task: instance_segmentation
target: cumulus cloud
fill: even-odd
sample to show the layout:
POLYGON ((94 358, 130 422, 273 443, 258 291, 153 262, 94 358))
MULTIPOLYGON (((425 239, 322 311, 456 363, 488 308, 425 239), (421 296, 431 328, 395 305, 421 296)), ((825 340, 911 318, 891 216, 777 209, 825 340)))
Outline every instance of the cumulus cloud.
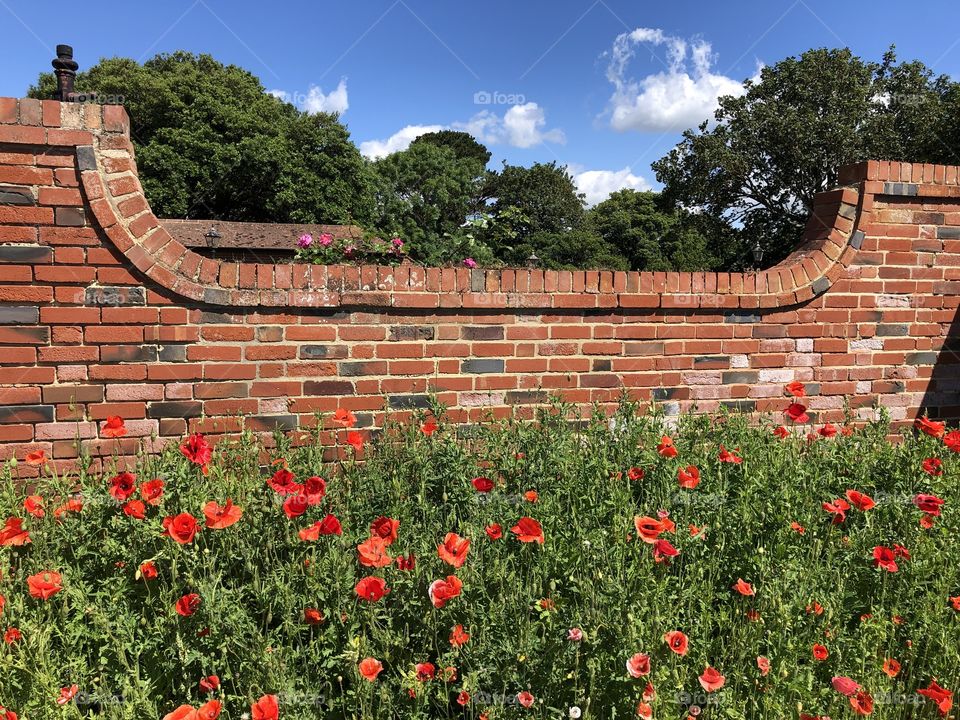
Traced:
POLYGON ((371 159, 378 159, 399 151, 406 150, 414 140, 421 135, 446 129, 444 125, 408 125, 384 140, 373 140, 361 142, 359 147, 361 154, 371 159))
POLYGON ((660 29, 638 28, 615 38, 606 77, 615 86, 608 111, 611 126, 618 131, 668 131, 681 130, 698 125, 703 121, 711 118, 718 105, 718 97, 726 95, 741 96, 745 91, 741 82, 712 71, 715 59, 710 42, 697 38, 690 41, 666 34, 660 29), (666 53, 666 69, 638 79, 629 76, 628 68, 639 46, 644 44, 664 49, 666 53))
POLYGON ((546 142, 560 144, 567 142, 562 129, 546 129, 547 124, 544 110, 535 102, 513 105, 501 116, 489 110, 481 111, 466 121, 452 123, 448 125, 413 125, 405 127, 385 140, 373 140, 360 143, 361 154, 374 159, 405 149, 420 135, 445 129, 464 131, 474 136, 479 142, 489 145, 507 145, 520 148, 529 148, 546 142))
POLYGON ((611 193, 624 189, 643 191, 652 189, 650 183, 642 177, 633 174, 630 168, 626 167, 621 170, 591 170, 575 172, 574 177, 575 184, 580 192, 585 194, 587 205, 592 206, 606 199, 611 193))
POLYGON ((314 114, 322 112, 343 114, 349 107, 348 93, 346 79, 342 78, 337 87, 328 93, 323 93, 321 86, 311 85, 306 95, 299 93, 292 93, 278 89, 268 91, 269 94, 285 102, 292 103, 306 112, 314 114))

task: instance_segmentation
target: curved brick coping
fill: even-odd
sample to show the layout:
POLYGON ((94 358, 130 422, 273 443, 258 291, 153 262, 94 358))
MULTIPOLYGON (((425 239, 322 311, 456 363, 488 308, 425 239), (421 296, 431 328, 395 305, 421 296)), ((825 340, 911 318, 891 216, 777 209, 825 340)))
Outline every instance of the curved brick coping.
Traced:
MULTIPOLYGON (((819 194, 802 246, 783 262, 765 271, 745 273, 704 273, 534 270, 400 267, 243 263, 205 258, 173 238, 150 209, 139 180, 126 112, 122 107, 19 100, 19 119, 0 126, 0 142, 76 147, 77 166, 87 201, 98 226, 133 265, 161 286, 182 297, 215 306, 282 308, 286 307, 511 308, 618 308, 748 309, 779 308, 804 303, 824 293, 841 277, 858 250, 864 234, 857 228, 869 220, 872 197, 861 197, 860 190, 883 163, 848 167, 840 181, 856 185, 819 194), (24 126, 25 103, 41 105, 43 127, 24 126)), ((914 165, 908 173, 926 181, 925 165, 914 165)), ((11 121, 3 116, 5 105, 0 104, 0 123, 11 121)), ((939 167, 941 183, 950 168, 939 167)))

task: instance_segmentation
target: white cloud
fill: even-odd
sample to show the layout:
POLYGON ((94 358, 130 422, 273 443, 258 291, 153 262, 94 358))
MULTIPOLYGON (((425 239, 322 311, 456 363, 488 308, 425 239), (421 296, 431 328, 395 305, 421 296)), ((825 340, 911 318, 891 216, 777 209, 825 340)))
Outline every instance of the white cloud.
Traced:
POLYGON ((558 128, 546 130, 546 119, 544 111, 535 101, 511 106, 502 117, 489 110, 482 111, 464 122, 454 122, 448 125, 415 125, 407 126, 385 140, 373 140, 360 143, 361 154, 371 158, 378 158, 407 148, 414 139, 420 135, 444 129, 452 129, 468 132, 480 142, 489 145, 507 145, 520 148, 529 148, 546 142, 560 144, 566 143, 565 133, 558 128))
POLYGON ((410 125, 403 128, 384 140, 374 140, 362 142, 359 147, 361 154, 371 159, 377 159, 408 148, 411 143, 418 137, 424 134, 443 130, 446 126, 438 125, 410 125))
POLYGON ((712 71, 715 58, 710 43, 702 39, 685 40, 681 38, 667 35, 661 29, 639 28, 631 32, 622 34, 615 39, 606 76, 615 89, 610 101, 609 113, 611 126, 616 130, 659 131, 684 130, 712 118, 720 96, 728 95, 741 96, 745 91, 741 82, 712 71), (665 48, 667 69, 638 79, 628 76, 628 67, 641 43, 665 48))
POLYGON ((579 191, 585 194, 587 205, 592 206, 606 199, 612 193, 622 189, 631 189, 640 191, 651 190, 651 184, 642 177, 633 174, 630 168, 626 167, 621 170, 592 170, 577 172, 574 176, 575 183, 579 191))
POLYGON ((281 100, 295 105, 306 112, 314 114, 322 112, 343 114, 349 106, 346 78, 342 78, 337 87, 328 93, 323 93, 321 86, 311 85, 306 95, 299 93, 292 93, 279 89, 269 90, 268 93, 281 100))

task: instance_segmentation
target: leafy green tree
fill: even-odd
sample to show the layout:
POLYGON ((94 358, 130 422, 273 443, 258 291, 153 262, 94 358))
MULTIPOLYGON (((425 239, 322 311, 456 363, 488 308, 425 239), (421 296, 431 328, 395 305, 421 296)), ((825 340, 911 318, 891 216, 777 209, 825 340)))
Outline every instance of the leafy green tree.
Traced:
MULTIPOLYGON (((374 202, 372 173, 335 114, 308 114, 268 94, 256 76, 238 67, 222 65, 210 56, 178 52, 155 57, 141 65, 131 59, 106 59, 77 76, 77 90, 123 97, 130 117, 141 180, 155 212, 162 217, 218 218, 226 220, 291 222, 366 223, 372 219, 374 202)), ((35 97, 51 97, 56 85, 52 74, 43 74, 29 93, 35 97)))
POLYGON ((492 156, 490 151, 470 134, 464 131, 442 130, 421 135, 414 140, 411 145, 426 143, 441 147, 452 149, 458 159, 462 160, 471 159, 476 161, 482 171, 489 162, 492 156))
POLYGON ((880 63, 866 62, 845 49, 815 49, 763 69, 758 82, 747 81, 743 97, 722 97, 714 121, 684 132, 682 141, 666 156, 653 165, 667 201, 674 206, 695 209, 717 222, 734 242, 730 266, 749 264, 749 248, 759 240, 770 263, 778 262, 797 246, 816 194, 837 184, 839 166, 870 158, 957 163, 958 140, 944 131, 945 118, 949 116, 947 98, 956 96, 955 86, 945 78, 937 78, 921 63, 897 64, 892 48, 880 63))

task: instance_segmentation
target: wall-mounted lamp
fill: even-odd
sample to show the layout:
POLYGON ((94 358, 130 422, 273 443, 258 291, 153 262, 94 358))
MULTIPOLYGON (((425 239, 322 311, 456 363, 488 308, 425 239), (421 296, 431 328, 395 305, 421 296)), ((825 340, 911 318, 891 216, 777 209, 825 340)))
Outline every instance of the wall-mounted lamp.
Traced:
POLYGON ((759 242, 757 240, 752 248, 752 254, 754 262, 754 268, 759 269, 763 259, 764 251, 759 242))
POLYGON ((221 233, 218 232, 215 227, 211 226, 209 230, 204 235, 208 247, 214 254, 222 237, 221 233))

